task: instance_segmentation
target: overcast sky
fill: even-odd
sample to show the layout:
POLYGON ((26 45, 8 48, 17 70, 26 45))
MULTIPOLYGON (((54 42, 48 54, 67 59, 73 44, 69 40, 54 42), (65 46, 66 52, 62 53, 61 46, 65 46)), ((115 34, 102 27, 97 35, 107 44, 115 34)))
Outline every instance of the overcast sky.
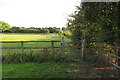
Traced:
POLYGON ((53 26, 62 27, 66 26, 66 22, 68 15, 74 12, 75 10, 75 6, 80 4, 80 0, 0 0, 0 21, 3 21, 8 23, 12 26, 17 26, 22 27, 20 26, 27 27, 48 27, 53 26))

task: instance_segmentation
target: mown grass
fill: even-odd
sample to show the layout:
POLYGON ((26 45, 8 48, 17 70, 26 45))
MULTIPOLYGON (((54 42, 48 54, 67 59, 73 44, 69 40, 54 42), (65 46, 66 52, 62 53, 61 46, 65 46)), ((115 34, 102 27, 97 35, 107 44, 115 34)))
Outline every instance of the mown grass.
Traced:
POLYGON ((44 41, 51 40, 60 40, 60 35, 56 34, 3 34, 2 37, 2 41, 37 41, 35 40, 39 41, 44 40, 44 41))
POLYGON ((67 65, 67 63, 57 62, 59 63, 55 62, 46 62, 42 63, 24 63, 18 64, 20 63, 16 64, 18 63, 14 64, 3 64, 3 78, 67 78, 71 75, 69 74, 67 74, 63 66, 66 65, 67 65))
POLYGON ((3 78, 65 78, 63 79, 68 78, 93 78, 97 77, 96 74, 96 73, 90 64, 89 64, 82 62, 77 63, 69 62, 65 63, 67 62, 45 62, 43 63, 23 63, 19 64, 19 63, 14 64, 16 63, 12 64, 3 64, 3 78))

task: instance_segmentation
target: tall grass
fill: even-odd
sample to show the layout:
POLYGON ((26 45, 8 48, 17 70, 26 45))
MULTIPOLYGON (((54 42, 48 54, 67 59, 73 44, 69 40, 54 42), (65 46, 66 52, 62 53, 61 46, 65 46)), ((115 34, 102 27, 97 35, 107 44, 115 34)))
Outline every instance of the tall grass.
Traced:
POLYGON ((66 61, 81 60, 81 54, 80 50, 75 50, 70 48, 66 48, 65 51, 65 56, 63 59, 60 47, 59 49, 51 49, 45 48, 47 49, 37 49, 29 50, 25 49, 23 53, 22 50, 13 50, 13 51, 11 50, 7 51, 7 53, 2 54, 2 62, 5 63, 19 63, 34 62, 38 62, 38 63, 51 61, 55 62, 53 61, 57 62, 62 61, 66 61))
POLYGON ((29 50, 24 51, 24 52, 23 54, 21 50, 17 51, 19 52, 7 53, 3 54, 3 55, 2 59, 3 63, 17 63, 32 62, 39 62, 54 61, 60 61, 60 50, 58 49, 53 49, 55 50, 49 49, 41 49, 39 50, 31 50, 27 51, 29 50))

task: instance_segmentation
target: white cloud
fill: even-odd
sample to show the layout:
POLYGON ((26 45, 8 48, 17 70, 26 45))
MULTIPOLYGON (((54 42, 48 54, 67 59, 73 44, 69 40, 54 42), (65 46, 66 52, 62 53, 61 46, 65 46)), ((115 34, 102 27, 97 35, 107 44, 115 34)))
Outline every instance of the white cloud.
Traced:
POLYGON ((1 0, 1 2, 5 3, 5 5, 1 5, 0 3, 0 20, 3 21, 7 22, 12 26, 21 26, 28 27, 32 26, 37 27, 56 26, 61 27, 65 26, 66 22, 66 17, 67 19, 68 14, 70 14, 75 11, 75 5, 78 5, 80 1, 76 0, 1 0))

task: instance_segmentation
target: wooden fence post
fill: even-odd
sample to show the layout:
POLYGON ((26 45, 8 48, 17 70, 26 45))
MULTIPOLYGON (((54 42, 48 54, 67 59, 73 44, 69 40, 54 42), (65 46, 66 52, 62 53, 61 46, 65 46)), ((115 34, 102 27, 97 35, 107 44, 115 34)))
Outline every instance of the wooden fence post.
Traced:
POLYGON ((52 47, 52 52, 54 55, 54 43, 53 39, 51 43, 52 47))
POLYGON ((85 39, 82 40, 82 46, 81 44, 82 47, 82 51, 81 49, 82 52, 82 56, 81 54, 83 61, 85 58, 85 39))
POLYGON ((65 48, 63 42, 64 44, 64 35, 62 35, 61 42, 61 58, 64 59, 65 57, 65 48))
POLYGON ((21 41, 21 45, 22 53, 24 53, 24 46, 22 45, 24 45, 23 41, 21 41))
POLYGON ((54 48, 54 41, 52 40, 51 44, 52 42, 52 48, 54 48))

